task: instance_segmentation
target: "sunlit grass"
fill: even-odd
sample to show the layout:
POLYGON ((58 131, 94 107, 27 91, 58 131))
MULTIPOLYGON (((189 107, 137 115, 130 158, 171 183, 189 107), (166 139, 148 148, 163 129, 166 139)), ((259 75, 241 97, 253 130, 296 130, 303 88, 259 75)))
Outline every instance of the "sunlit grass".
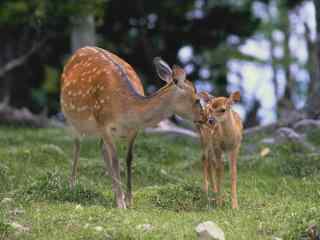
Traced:
MULTIPOLYGON (((265 157, 260 157, 259 152, 248 155, 243 151, 239 163, 239 197, 240 209, 235 211, 230 208, 229 175, 226 171, 225 191, 227 200, 225 206, 217 209, 212 204, 208 204, 206 197, 201 189, 202 182, 199 144, 193 140, 162 136, 140 135, 135 146, 135 157, 133 166, 134 202, 132 209, 120 210, 115 208, 109 179, 105 174, 105 167, 101 155, 98 141, 91 140, 85 141, 81 149, 80 168, 77 187, 71 191, 68 186, 68 181, 72 148, 72 140, 64 133, 63 129, 44 129, 40 130, 20 128, 0 128, 0 239, 141 239, 196 239, 195 227, 199 222, 210 220, 215 222, 225 231, 226 239, 271 239, 275 236, 287 239, 296 239, 303 234, 308 225, 312 223, 320 223, 320 199, 319 156, 311 154, 295 145, 290 144, 271 147, 271 153, 265 157), (18 223, 27 228, 26 232, 18 230, 9 225, 13 222, 18 223), (151 230, 142 230, 141 224, 151 224, 151 230), (1 202, 5 197, 13 200, 1 202)), ((122 166, 122 177, 125 178, 124 164, 125 144, 118 144, 119 156, 122 166)), ((245 144, 254 144, 258 140, 247 139, 245 144)))

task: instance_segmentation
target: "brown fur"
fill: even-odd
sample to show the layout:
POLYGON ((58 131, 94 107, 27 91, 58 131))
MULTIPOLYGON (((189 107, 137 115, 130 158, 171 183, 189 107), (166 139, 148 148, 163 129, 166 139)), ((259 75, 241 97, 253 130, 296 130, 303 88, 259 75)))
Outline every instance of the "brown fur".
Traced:
POLYGON ((230 161, 231 177, 231 188, 232 208, 238 208, 237 191, 237 160, 242 138, 243 127, 241 119, 239 115, 231 109, 233 103, 240 100, 240 93, 237 92, 232 94, 229 98, 223 97, 213 98, 215 97, 209 97, 205 99, 206 105, 203 112, 206 123, 201 125, 199 129, 200 129, 201 140, 203 148, 203 154, 202 159, 203 163, 204 185, 204 189, 208 194, 209 180, 212 188, 212 191, 218 194, 218 205, 221 205, 223 199, 221 195, 222 191, 222 185, 224 174, 224 168, 223 155, 224 153, 228 155, 230 161), (213 122, 209 123, 210 118, 213 122))
POLYGON ((141 81, 132 67, 122 59, 108 51, 95 47, 85 47, 76 51, 65 66, 61 79, 61 107, 64 114, 73 131, 75 138, 72 174, 70 182, 71 186, 75 185, 75 180, 78 162, 80 145, 79 139, 83 136, 91 135, 103 139, 104 144, 102 151, 109 174, 112 178, 112 185, 118 207, 125 208, 124 196, 120 176, 120 169, 114 142, 115 138, 122 137, 128 140, 127 166, 128 186, 127 201, 131 203, 131 168, 133 143, 138 131, 147 126, 153 125, 175 113, 194 121, 199 118, 201 108, 197 104, 197 98, 195 90, 191 83, 186 80, 184 70, 178 67, 174 67, 173 71, 161 60, 155 61, 156 67, 161 66, 161 75, 166 79, 167 83, 164 87, 151 96, 145 96, 141 81))

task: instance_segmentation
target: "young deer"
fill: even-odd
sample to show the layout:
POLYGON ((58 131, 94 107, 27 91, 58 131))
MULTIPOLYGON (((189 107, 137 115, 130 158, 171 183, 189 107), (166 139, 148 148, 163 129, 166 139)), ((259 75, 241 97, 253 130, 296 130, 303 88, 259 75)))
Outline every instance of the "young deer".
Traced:
POLYGON ((196 122, 200 116, 201 106, 194 87, 186 78, 185 70, 176 66, 171 69, 161 58, 155 58, 154 63, 159 77, 167 84, 151 96, 145 96, 142 84, 138 76, 131 66, 113 53, 97 47, 85 47, 76 51, 65 66, 61 79, 61 108, 74 133, 74 144, 73 163, 70 184, 74 187, 78 163, 81 137, 89 135, 103 139, 102 153, 109 173, 112 179, 112 188, 115 195, 117 207, 124 208, 132 202, 131 169, 133 154, 133 144, 139 130, 147 126, 153 125, 175 113, 196 122), (114 140, 119 137, 128 139, 128 147, 126 160, 127 166, 127 192, 126 199, 123 191, 120 176, 120 169, 115 147, 114 140))
POLYGON ((236 102, 240 100, 240 92, 237 91, 231 94, 228 98, 224 97, 214 97, 205 92, 199 93, 204 110, 203 112, 206 123, 200 125, 199 129, 200 131, 201 141, 203 148, 202 163, 203 161, 204 189, 208 194, 208 177, 213 191, 218 194, 218 205, 222 205, 222 199, 221 195, 222 189, 222 183, 224 176, 224 169, 223 154, 227 152, 231 165, 231 188, 232 208, 234 209, 238 208, 237 193, 237 159, 241 143, 243 127, 241 120, 238 114, 231 109, 232 105, 236 102))

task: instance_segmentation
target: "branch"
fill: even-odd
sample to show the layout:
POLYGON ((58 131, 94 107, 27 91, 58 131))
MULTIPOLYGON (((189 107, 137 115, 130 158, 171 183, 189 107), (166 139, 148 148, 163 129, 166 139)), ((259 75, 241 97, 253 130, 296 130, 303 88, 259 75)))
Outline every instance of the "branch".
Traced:
POLYGON ((46 42, 48 38, 44 38, 40 43, 34 45, 26 54, 19 57, 8 62, 1 68, 0 69, 0 77, 2 77, 8 72, 22 65, 27 61, 30 56, 42 47, 42 45, 46 42))
POLYGON ((177 126, 169 120, 164 120, 160 122, 157 127, 153 128, 146 128, 145 131, 147 133, 153 133, 168 134, 172 134, 177 136, 190 137, 194 139, 198 139, 199 137, 199 135, 195 132, 191 130, 177 126))

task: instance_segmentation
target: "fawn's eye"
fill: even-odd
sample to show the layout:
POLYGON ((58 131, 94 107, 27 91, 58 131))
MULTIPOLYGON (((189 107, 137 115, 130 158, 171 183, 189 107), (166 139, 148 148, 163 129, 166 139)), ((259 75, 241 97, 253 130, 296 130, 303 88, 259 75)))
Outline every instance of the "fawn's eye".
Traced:
POLYGON ((224 113, 226 110, 227 109, 219 109, 218 112, 224 113))

